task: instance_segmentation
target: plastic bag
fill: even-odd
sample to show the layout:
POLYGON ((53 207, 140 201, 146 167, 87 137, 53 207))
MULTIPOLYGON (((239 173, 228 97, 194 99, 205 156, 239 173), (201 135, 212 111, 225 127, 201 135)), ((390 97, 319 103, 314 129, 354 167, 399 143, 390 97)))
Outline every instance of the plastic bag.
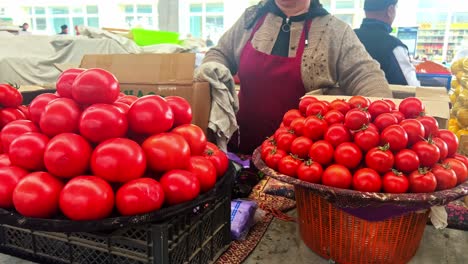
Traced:
POLYGON ((429 216, 431 220, 431 222, 436 229, 445 229, 448 225, 448 215, 444 206, 433 206, 435 207, 431 207, 431 211, 429 216))
POLYGON ((231 233, 232 239, 237 240, 243 240, 247 235, 250 229, 255 223, 254 219, 256 211, 258 206, 256 202, 248 200, 238 199, 231 201, 231 233))

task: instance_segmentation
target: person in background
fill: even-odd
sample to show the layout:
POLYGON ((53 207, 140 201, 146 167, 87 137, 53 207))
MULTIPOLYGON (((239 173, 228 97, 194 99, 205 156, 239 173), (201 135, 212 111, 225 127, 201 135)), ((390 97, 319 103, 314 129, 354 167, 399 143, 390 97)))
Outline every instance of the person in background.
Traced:
POLYGON ((59 35, 67 35, 68 33, 68 26, 66 25, 62 25, 61 28, 61 33, 60 31, 59 35))
POLYGON ((384 71, 387 81, 391 84, 402 85, 419 86, 420 82, 417 80, 416 71, 410 60, 408 49, 399 39, 391 35, 392 30, 391 26, 395 19, 396 15, 396 6, 399 0, 366 0, 364 4, 364 8, 366 16, 363 21, 359 29, 354 30, 358 37, 364 45, 366 49, 373 58, 380 63, 380 67, 384 71))
POLYGON ((21 27, 20 25, 21 31, 19 31, 19 35, 28 35, 32 33, 28 31, 29 27, 29 24, 27 23, 23 23, 23 24, 21 27))
POLYGON ((212 40, 211 41, 210 36, 207 36, 206 43, 206 45, 208 48, 214 46, 214 44, 212 40))
MULTIPOLYGON (((357 95, 379 97, 392 97, 392 93, 378 64, 369 55, 349 25, 328 13, 317 0, 265 0, 247 9, 241 17, 221 38, 217 44, 208 51, 202 64, 195 73, 195 80, 209 80, 213 91, 230 91, 229 95, 224 94, 213 98, 215 108, 219 104, 220 118, 218 124, 224 125, 221 129, 217 127, 215 133, 225 135, 228 139, 233 128, 239 126, 239 135, 240 139, 238 147, 232 147, 230 151, 249 154, 264 141, 266 137, 271 136, 281 123, 284 113, 291 109, 297 108, 301 97, 308 93, 338 95, 357 95), (237 96, 229 86, 233 86, 232 75, 237 73, 240 79, 239 110, 236 116, 237 101, 229 99, 237 96), (227 100, 232 108, 227 110, 227 100), (225 123, 231 124, 227 130, 225 123), (233 122, 232 115, 236 118, 233 122)), ((233 135, 232 139, 239 138, 233 135)))

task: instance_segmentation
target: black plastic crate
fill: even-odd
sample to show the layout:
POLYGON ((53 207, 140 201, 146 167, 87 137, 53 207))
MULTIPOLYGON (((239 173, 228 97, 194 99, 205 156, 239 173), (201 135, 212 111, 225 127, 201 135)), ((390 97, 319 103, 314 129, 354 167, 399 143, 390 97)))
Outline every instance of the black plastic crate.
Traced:
POLYGON ((232 181, 235 175, 226 174, 224 184, 216 193, 216 198, 209 202, 197 205, 165 222, 156 224, 149 224, 127 227, 108 232, 88 233, 84 232, 68 233, 46 232, 16 227, 8 225, 0 225, 0 252, 41 263, 74 264, 173 264, 185 263, 196 264, 204 264, 212 262, 228 247, 231 241, 230 230, 230 201, 232 181))

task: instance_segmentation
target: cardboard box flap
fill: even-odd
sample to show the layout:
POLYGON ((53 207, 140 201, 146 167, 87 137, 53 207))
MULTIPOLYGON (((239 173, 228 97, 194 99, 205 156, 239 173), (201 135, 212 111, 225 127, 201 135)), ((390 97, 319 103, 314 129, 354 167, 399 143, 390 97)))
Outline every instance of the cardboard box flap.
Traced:
POLYGON ((79 67, 86 68, 101 68, 112 72, 122 84, 188 84, 193 82, 193 73, 195 66, 195 54, 189 53, 181 54, 123 54, 101 55, 84 55, 79 67))
POLYGON ((408 97, 413 96, 417 97, 426 101, 441 101, 448 102, 450 101, 448 95, 446 88, 442 87, 425 87, 427 86, 421 87, 412 86, 394 85, 389 85, 395 97, 395 94, 397 98, 404 98, 408 97))

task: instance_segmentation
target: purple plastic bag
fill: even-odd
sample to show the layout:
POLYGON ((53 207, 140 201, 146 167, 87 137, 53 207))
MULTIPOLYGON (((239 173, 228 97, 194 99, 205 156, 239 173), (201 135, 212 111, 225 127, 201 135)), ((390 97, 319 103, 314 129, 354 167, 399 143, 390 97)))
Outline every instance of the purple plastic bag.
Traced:
POLYGON ((231 201, 231 235, 234 240, 240 240, 245 238, 254 222, 254 217, 257 207, 258 207, 256 202, 247 200, 241 200, 240 199, 231 201))

